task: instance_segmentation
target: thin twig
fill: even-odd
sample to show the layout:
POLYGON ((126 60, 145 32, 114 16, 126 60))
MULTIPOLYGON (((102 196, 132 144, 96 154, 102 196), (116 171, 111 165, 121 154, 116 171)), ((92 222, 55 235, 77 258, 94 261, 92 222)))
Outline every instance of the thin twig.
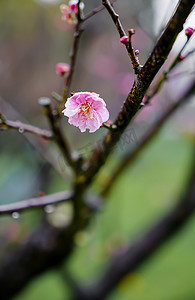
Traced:
POLYGON ((121 158, 120 163, 115 171, 113 171, 111 176, 110 178, 101 192, 102 196, 106 196, 117 179, 120 174, 133 162, 137 156, 143 149, 158 133, 161 130, 162 126, 165 122, 181 105, 185 103, 188 99, 195 91, 195 82, 194 82, 184 96, 183 96, 175 103, 171 105, 170 106, 157 120, 144 134, 141 139, 138 145, 129 153, 122 159, 121 158))
POLYGON ((141 65, 140 65, 138 57, 135 54, 135 52, 132 45, 132 36, 135 32, 135 30, 133 29, 131 29, 127 32, 129 32, 129 43, 127 45, 128 54, 129 54, 132 64, 135 74, 139 74, 141 70, 141 65))
MULTIPOLYGON (((121 37, 126 36, 125 30, 124 30, 122 25, 119 19, 119 15, 116 13, 109 0, 102 0, 102 3, 105 7, 109 13, 117 29, 120 36, 121 37)), ((131 39, 131 29, 129 32, 129 43, 124 43, 131 61, 135 74, 139 74, 141 70, 141 66, 138 59, 135 55, 134 50, 132 46, 131 39)))
POLYGON ((42 129, 38 127, 28 124, 26 124, 20 121, 13 121, 6 119, 2 121, 0 119, 0 130, 15 129, 19 131, 21 133, 27 132, 32 133, 36 135, 40 136, 46 139, 52 139, 53 137, 53 135, 51 131, 50 130, 42 129))
POLYGON ((119 33, 120 37, 124 36, 126 35, 125 30, 124 30, 122 25, 119 19, 119 15, 116 13, 111 4, 109 0, 102 0, 102 3, 105 7, 109 13, 119 33))
POLYGON ((144 104, 149 104, 151 99, 158 93, 161 88, 163 84, 168 78, 168 76, 171 72, 178 64, 184 60, 194 52, 195 51, 190 51, 187 55, 182 58, 181 54, 189 42, 192 36, 189 36, 181 49, 175 58, 170 66, 167 71, 163 72, 163 73, 160 78, 156 84, 146 95, 146 99, 144 104))
POLYGON ((9 214, 15 212, 27 210, 32 208, 36 208, 43 207, 49 205, 53 205, 62 202, 67 201, 72 199, 73 193, 70 191, 62 191, 60 192, 59 192, 48 195, 32 198, 14 203, 2 205, 0 205, 0 215, 9 214))

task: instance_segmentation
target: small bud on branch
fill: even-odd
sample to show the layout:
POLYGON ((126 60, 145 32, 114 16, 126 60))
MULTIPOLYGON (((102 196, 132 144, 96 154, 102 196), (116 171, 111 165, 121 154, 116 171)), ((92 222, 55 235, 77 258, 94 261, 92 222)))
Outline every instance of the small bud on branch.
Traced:
POLYGON ((120 42, 124 44, 128 44, 129 42, 129 37, 125 35, 120 38, 120 42))
POLYGON ((67 73, 70 71, 70 65, 66 63, 60 62, 61 63, 57 63, 56 66, 56 73, 61 76, 65 76, 63 75, 67 73))
POLYGON ((188 27, 185 31, 185 33, 188 38, 191 37, 194 32, 194 29, 192 27, 188 27))

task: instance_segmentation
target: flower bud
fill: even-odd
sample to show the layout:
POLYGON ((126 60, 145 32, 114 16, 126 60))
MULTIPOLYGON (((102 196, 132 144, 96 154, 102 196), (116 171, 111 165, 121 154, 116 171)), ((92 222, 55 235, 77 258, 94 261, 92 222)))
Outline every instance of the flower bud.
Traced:
POLYGON ((179 60, 184 60, 185 58, 185 56, 180 55, 179 58, 179 60))
POLYGON ((71 3, 70 8, 72 11, 76 11, 77 9, 77 5, 76 4, 72 4, 71 3))
POLYGON ((124 44, 128 44, 129 42, 129 37, 125 35, 120 38, 120 42, 124 44))
POLYGON ((71 9, 71 11, 76 13, 77 11, 78 0, 70 0, 68 4, 70 9, 71 9))
POLYGON ((57 63, 56 66, 56 73, 61 76, 62 76, 66 73, 70 71, 70 65, 66 63, 60 62, 61 63, 57 63))
POLYGON ((129 34, 130 35, 134 35, 135 33, 135 29, 130 29, 128 30, 129 34))
POLYGON ((194 29, 192 27, 188 27, 185 31, 185 33, 188 38, 194 33, 194 29))

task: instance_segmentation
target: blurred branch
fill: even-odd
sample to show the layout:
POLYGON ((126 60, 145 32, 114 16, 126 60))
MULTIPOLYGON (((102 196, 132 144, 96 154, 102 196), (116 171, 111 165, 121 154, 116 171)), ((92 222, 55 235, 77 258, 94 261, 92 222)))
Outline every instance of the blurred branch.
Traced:
POLYGON ((138 145, 120 161, 120 163, 116 170, 112 173, 111 178, 109 179, 101 193, 104 197, 105 196, 109 193, 110 189, 113 185, 117 179, 119 175, 123 172, 125 168, 129 166, 134 161, 137 156, 141 151, 158 133, 161 130, 162 126, 165 122, 181 105, 185 103, 188 99, 195 91, 195 80, 191 85, 190 87, 180 99, 169 107, 166 111, 164 111, 161 115, 151 127, 145 132, 140 141, 138 145))
POLYGON ((5 255, 1 257, 0 272, 1 299, 6 300, 10 299, 18 293, 21 289, 25 287, 28 282, 42 272, 50 268, 54 267, 60 263, 69 256, 72 251, 74 245, 72 236, 68 230, 63 228, 56 228, 45 222, 40 225, 38 229, 34 232, 26 239, 22 243, 19 247, 14 249, 14 251, 7 251, 5 255))
POLYGON ((126 35, 125 30, 124 30, 122 25, 119 19, 119 16, 115 11, 112 6, 110 1, 108 0, 102 0, 102 3, 105 7, 109 13, 119 33, 120 37, 122 37, 126 35))
POLYGON ((4 115, 2 120, 1 116, 3 115, 0 115, 0 130, 13 129, 15 129, 22 133, 27 132, 29 132, 42 137, 46 139, 52 139, 53 136, 51 131, 44 129, 39 128, 32 125, 23 123, 19 121, 12 121, 5 118, 5 116, 4 115))
MULTIPOLYGON (((24 136, 29 143, 36 149, 47 162, 49 164, 53 167, 62 178, 66 179, 66 177, 63 169, 59 163, 59 162, 49 149, 47 143, 46 145, 39 140, 35 140, 30 137, 28 136, 30 135, 24 135, 24 136)), ((6 114, 11 114, 15 119, 19 119, 26 123, 26 121, 22 115, 6 101, 1 98, 0 96, 0 104, 1 108, 5 113, 6 114)))
POLYGON ((76 165, 71 155, 70 147, 69 146, 67 141, 63 135, 59 126, 57 118, 53 114, 51 106, 51 102, 50 98, 44 97, 40 98, 39 99, 39 103, 43 108, 43 110, 45 114, 48 119, 53 133, 53 137, 60 149, 65 158, 71 167, 74 169, 76 168, 76 165))
POLYGON ((186 56, 182 57, 181 54, 190 40, 192 36, 191 34, 190 38, 189 36, 186 41, 176 57, 175 58, 170 66, 166 72, 165 70, 156 84, 146 95, 146 100, 144 103, 144 104, 148 104, 153 97, 158 93, 162 86, 165 81, 167 80, 168 76, 173 69, 181 62, 187 58, 187 57, 193 53, 193 51, 190 51, 186 56))
POLYGON ((174 43, 179 32, 183 29, 183 25, 190 12, 192 7, 194 4, 194 0, 181 0, 174 14, 170 20, 165 30, 158 41, 148 59, 134 83, 132 88, 126 100, 123 105, 122 109, 114 123, 118 128, 114 131, 109 131, 104 140, 101 146, 94 150, 92 156, 85 167, 86 169, 78 180, 87 186, 93 179, 95 175, 104 164, 107 158, 116 144, 135 115, 139 109, 143 98, 156 74, 164 63, 174 43))
POLYGON ((27 210, 33 208, 43 207, 48 205, 52 205, 58 203, 66 201, 71 200, 73 196, 73 193, 69 191, 62 191, 52 194, 48 195, 44 195, 42 196, 29 199, 13 203, 10 204, 0 205, 0 215, 9 214, 13 212, 15 212, 27 210))
MULTIPOLYGON (((84 229, 88 224, 94 212, 98 209, 100 200, 98 196, 85 194, 84 197, 85 206, 83 206, 84 210, 83 210, 73 218, 72 222, 69 226, 61 227, 55 227, 46 222, 40 225, 38 229, 31 234, 24 241, 20 241, 18 247, 5 252, 5 256, 1 257, 0 270, 1 299, 8 300, 19 292, 31 280, 39 274, 47 270, 58 266, 72 254, 74 246, 74 241, 75 233, 84 229)), ((53 194, 59 199, 65 197, 64 199, 71 198, 73 203, 81 201, 82 196, 82 191, 78 190, 72 195, 67 192, 62 192, 61 198, 59 193, 53 194)))
POLYGON ((114 289, 123 277, 132 272, 148 259, 151 255, 180 229, 187 222, 194 212, 195 208, 195 156, 193 156, 194 161, 192 165, 192 171, 188 186, 183 196, 175 206, 166 215, 141 237, 127 248, 124 253, 115 257, 111 262, 102 276, 92 285, 88 287, 77 287, 75 300, 101 300, 106 299, 107 295, 114 289))

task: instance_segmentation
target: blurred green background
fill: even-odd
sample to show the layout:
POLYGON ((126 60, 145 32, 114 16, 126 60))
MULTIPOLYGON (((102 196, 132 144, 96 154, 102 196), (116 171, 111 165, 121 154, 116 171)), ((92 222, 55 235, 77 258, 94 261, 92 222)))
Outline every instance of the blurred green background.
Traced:
MULTIPOLYGON (((101 212, 97 214, 87 230, 78 234, 75 238, 76 248, 67 265, 58 270, 48 272, 36 278, 14 300, 33 300, 41 298, 51 300, 69 299, 70 291, 63 276, 63 269, 67 269, 77 279, 85 282, 101 274, 108 263, 110 258, 142 234, 177 201, 186 185, 191 162, 194 133, 194 116, 195 106, 192 99, 185 108, 180 109, 165 125, 156 139, 141 153, 136 161, 119 178, 111 191, 101 212)), ((37 102, 39 96, 50 96, 52 90, 61 93, 64 81, 55 74, 55 64, 60 61, 68 62, 72 39, 73 27, 61 21, 58 1, 44 1, 0 0, 0 95, 31 123, 44 128, 48 125, 37 102)), ((72 91, 96 91, 105 99, 110 112, 111 119, 114 119, 131 86, 134 76, 124 48, 120 43, 116 30, 104 10, 85 24, 72 87, 72 91)), ((108 300, 145 300, 149 299, 162 300, 192 300, 195 296, 195 220, 192 218, 184 228, 134 273, 124 278, 110 296, 108 300)), ((39 191, 47 193, 55 192, 70 187, 70 178, 65 172, 66 167, 57 150, 51 146, 59 166, 65 175, 65 181, 52 169, 26 140, 23 135, 14 131, 0 132, 0 204, 10 203, 36 196, 39 191)), ((157 115, 173 102, 191 76, 188 66, 194 66, 193 59, 178 68, 157 97, 153 98, 152 105, 139 114, 131 127, 136 138, 128 142, 121 142, 115 153, 109 160, 108 164, 98 177, 94 189, 99 190, 121 158, 129 149, 133 149, 145 129, 153 123, 157 115), (175 75, 186 70, 182 77, 175 75)), ((134 47, 140 49, 140 62, 144 63, 156 39, 154 27, 155 23, 155 1, 124 1, 118 1, 115 5, 125 29, 136 27, 134 47)), ((1 260, 7 241, 12 249, 19 241, 38 226, 44 211, 32 211, 21 214, 19 219, 15 220, 9 216, 0 218, 0 234, 1 260)), ((63 127, 73 148, 79 150, 86 155, 93 149, 102 138, 106 131, 102 129, 92 135, 88 133, 81 134, 78 130, 63 120, 63 127)), ((85 12, 99 5, 102 1, 88 0, 85 4, 85 12)), ((13 111, 8 109, 6 114, 7 118, 14 119, 13 111)), ((167 63, 171 61, 179 48, 174 48, 167 63)), ((169 15, 173 6, 173 2, 169 9, 169 15)), ((4 112, 1 106, 0 111, 4 112)))

